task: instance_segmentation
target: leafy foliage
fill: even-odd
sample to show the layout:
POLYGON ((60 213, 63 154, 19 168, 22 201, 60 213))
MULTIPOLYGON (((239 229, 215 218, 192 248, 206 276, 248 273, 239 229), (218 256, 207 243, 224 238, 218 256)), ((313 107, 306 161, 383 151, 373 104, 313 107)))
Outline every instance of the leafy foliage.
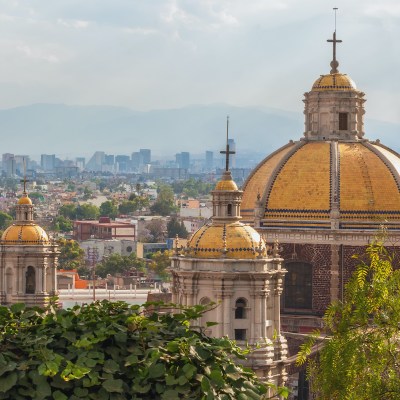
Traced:
POLYGON ((83 204, 77 206, 73 204, 67 204, 60 207, 59 211, 59 215, 63 216, 72 220, 82 219, 85 220, 89 220, 98 219, 100 212, 98 207, 94 205, 90 204, 83 204))
POLYGON ((107 202, 103 202, 100 206, 100 215, 112 218, 116 218, 118 215, 118 208, 115 204, 114 202, 110 201, 105 201, 107 202))
POLYGON ((58 260, 58 267, 61 269, 71 270, 72 269, 77 269, 81 267, 84 261, 85 252, 84 251, 75 240, 70 240, 62 238, 58 240, 58 242, 60 253, 58 260))
MULTIPOLYGON (((316 360, 309 360, 308 370, 314 391, 319 399, 350 400, 385 399, 400 399, 400 338, 399 334, 400 318, 400 271, 393 269, 391 256, 384 246, 384 237, 380 237, 367 248, 366 254, 362 257, 357 257, 360 262, 346 288, 344 302, 337 301, 331 304, 324 316, 325 327, 329 334, 325 345, 316 360)), ((306 354, 310 352, 316 337, 304 345, 299 358, 299 362, 304 362, 306 354)))
POLYGON ((175 206, 174 199, 174 193, 172 189, 169 185, 161 184, 158 190, 158 195, 157 199, 154 204, 150 206, 150 210, 153 215, 158 215, 167 216, 177 211, 177 207, 175 206))
POLYGON ((73 223, 70 219, 63 216, 64 215, 58 215, 54 220, 52 224, 53 228, 55 231, 64 232, 69 232, 73 230, 73 223))
POLYGON ((174 253, 170 250, 166 250, 162 252, 158 251, 152 254, 151 257, 152 262, 150 264, 150 268, 160 277, 164 279, 166 279, 170 276, 167 270, 171 265, 171 261, 172 253, 174 253))
POLYGON ((188 180, 182 181, 175 181, 172 185, 173 189, 176 194, 182 194, 188 197, 196 198, 201 195, 208 195, 214 187, 216 183, 205 182, 199 179, 189 178, 188 180))
POLYGON ((0 229, 2 229, 2 230, 8 227, 11 223, 13 219, 13 217, 7 213, 0 211, 0 229))
POLYGON ((174 238, 177 234, 179 238, 187 238, 188 236, 188 232, 185 227, 183 223, 184 222, 179 222, 177 218, 173 216, 167 224, 168 237, 170 238, 174 238))
POLYGON ((132 253, 128 256, 123 256, 117 253, 113 253, 103 259, 96 267, 96 274, 104 278, 109 274, 114 275, 117 273, 125 274, 124 273, 128 272, 134 268, 141 271, 145 271, 145 262, 142 260, 137 258, 136 253, 132 253))
POLYGON ((258 381, 252 372, 234 364, 232 357, 243 358, 243 352, 226 338, 208 338, 202 331, 190 327, 190 321, 199 318, 203 310, 201 306, 182 310, 176 314, 154 312, 147 314, 138 306, 130 306, 122 302, 113 303, 105 301, 66 310, 27 308, 22 304, 16 304, 8 308, 0 306, 0 399, 68 400, 93 399, 99 400, 148 399, 172 400, 177 399, 225 400, 234 399, 263 399, 269 388, 258 381))

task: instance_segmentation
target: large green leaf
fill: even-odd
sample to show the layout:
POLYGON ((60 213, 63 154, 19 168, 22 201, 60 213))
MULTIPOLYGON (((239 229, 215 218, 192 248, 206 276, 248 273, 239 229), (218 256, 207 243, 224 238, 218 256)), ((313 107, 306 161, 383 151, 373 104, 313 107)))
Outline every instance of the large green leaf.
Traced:
POLYGON ((17 372, 14 371, 4 376, 0 377, 0 393, 5 393, 16 385, 18 377, 17 372))
POLYGON ((103 382, 102 386, 107 392, 111 392, 122 393, 123 391, 123 381, 120 379, 108 379, 103 382))

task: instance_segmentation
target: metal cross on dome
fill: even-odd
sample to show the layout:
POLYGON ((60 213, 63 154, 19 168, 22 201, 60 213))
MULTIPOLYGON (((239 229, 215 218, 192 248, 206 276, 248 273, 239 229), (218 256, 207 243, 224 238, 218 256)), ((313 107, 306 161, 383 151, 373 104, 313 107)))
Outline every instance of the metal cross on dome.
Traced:
POLYGON ((229 156, 230 154, 234 154, 237 152, 233 151, 230 151, 229 148, 229 116, 227 116, 227 120, 226 139, 226 150, 224 151, 220 151, 220 154, 225 154, 226 156, 226 165, 225 170, 228 171, 229 171, 229 156))
POLYGON ((333 59, 331 63, 330 64, 332 68, 330 72, 332 74, 337 73, 339 72, 337 68, 338 68, 339 64, 337 60, 336 59, 336 43, 342 43, 342 40, 340 40, 336 39, 336 11, 339 9, 337 8, 333 8, 335 15, 335 29, 333 35, 333 39, 328 39, 327 42, 333 43, 333 59))
POLYGON ((25 158, 23 158, 24 174, 24 178, 19 181, 24 184, 23 188, 24 187, 23 193, 26 194, 26 183, 29 182, 29 181, 26 176, 26 163, 25 158))

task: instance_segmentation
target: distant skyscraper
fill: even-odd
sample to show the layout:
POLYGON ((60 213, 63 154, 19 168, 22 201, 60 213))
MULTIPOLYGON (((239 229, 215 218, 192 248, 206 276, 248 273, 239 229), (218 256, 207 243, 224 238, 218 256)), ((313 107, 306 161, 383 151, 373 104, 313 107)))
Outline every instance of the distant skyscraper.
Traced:
POLYGON ((140 149, 140 153, 142 156, 143 164, 150 164, 151 162, 151 150, 149 149, 140 149))
POLYGON ((131 156, 131 167, 133 171, 138 172, 139 170, 143 164, 143 155, 139 152, 133 152, 131 156))
POLYGON ((126 172, 128 169, 130 162, 130 157, 126 155, 118 155, 115 157, 115 161, 117 165, 117 167, 119 172, 126 172))
POLYGON ((16 172, 16 168, 14 154, 8 153, 4 153, 2 156, 2 170, 5 176, 8 177, 14 176, 16 172))
POLYGON ((14 156, 15 162, 15 167, 16 173, 22 176, 26 173, 26 170, 30 168, 30 156, 26 155, 16 155, 14 156))
POLYGON ((46 154, 42 154, 41 157, 41 166, 42 170, 47 171, 54 171, 55 167, 55 156, 54 154, 50 155, 46 154))
POLYGON ((96 151, 87 164, 85 169, 89 171, 102 171, 103 167, 103 164, 105 164, 105 153, 102 151, 96 151))
POLYGON ((104 164, 105 164, 109 166, 113 166, 115 162, 115 158, 114 155, 105 155, 104 160, 104 164))
POLYGON ((212 170, 214 166, 214 161, 213 156, 214 158, 214 153, 211 151, 206 151, 205 156, 205 169, 208 171, 212 170))
POLYGON ((190 154, 191 153, 187 152, 176 153, 176 163, 177 163, 179 168, 185 169, 189 169, 190 163, 190 154))
POLYGON ((85 157, 77 157, 76 160, 76 166, 78 167, 79 171, 82 171, 85 167, 85 157))

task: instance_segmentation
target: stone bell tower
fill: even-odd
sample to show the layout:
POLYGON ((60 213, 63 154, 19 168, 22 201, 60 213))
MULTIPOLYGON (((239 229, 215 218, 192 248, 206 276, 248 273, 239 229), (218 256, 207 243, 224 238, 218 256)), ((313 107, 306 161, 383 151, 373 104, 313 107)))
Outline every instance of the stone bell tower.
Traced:
POLYGON ((280 301, 283 279, 286 272, 282 267, 282 259, 279 255, 277 242, 269 252, 263 238, 251 227, 241 223, 240 206, 242 194, 233 180, 229 168, 229 151, 228 136, 226 150, 220 153, 226 154, 226 168, 224 174, 212 192, 213 202, 213 215, 211 223, 202 227, 193 235, 184 249, 178 250, 172 260, 173 285, 172 286, 173 302, 189 306, 199 304, 205 305, 212 302, 218 306, 204 314, 201 323, 204 327, 208 320, 219 324, 206 329, 209 335, 219 337, 226 336, 237 341, 238 346, 247 344, 256 348, 247 358, 245 365, 253 369, 260 378, 279 385, 283 384, 286 378, 284 363, 287 353, 286 339, 280 334, 280 301))
POLYGON ((49 301, 51 297, 57 294, 56 277, 57 258, 59 253, 56 244, 50 240, 43 228, 36 224, 33 218, 34 207, 26 192, 26 179, 24 179, 24 191, 16 206, 16 220, 4 232, 0 241, 0 303, 6 305, 16 303, 24 303, 29 306, 45 306, 49 301))

